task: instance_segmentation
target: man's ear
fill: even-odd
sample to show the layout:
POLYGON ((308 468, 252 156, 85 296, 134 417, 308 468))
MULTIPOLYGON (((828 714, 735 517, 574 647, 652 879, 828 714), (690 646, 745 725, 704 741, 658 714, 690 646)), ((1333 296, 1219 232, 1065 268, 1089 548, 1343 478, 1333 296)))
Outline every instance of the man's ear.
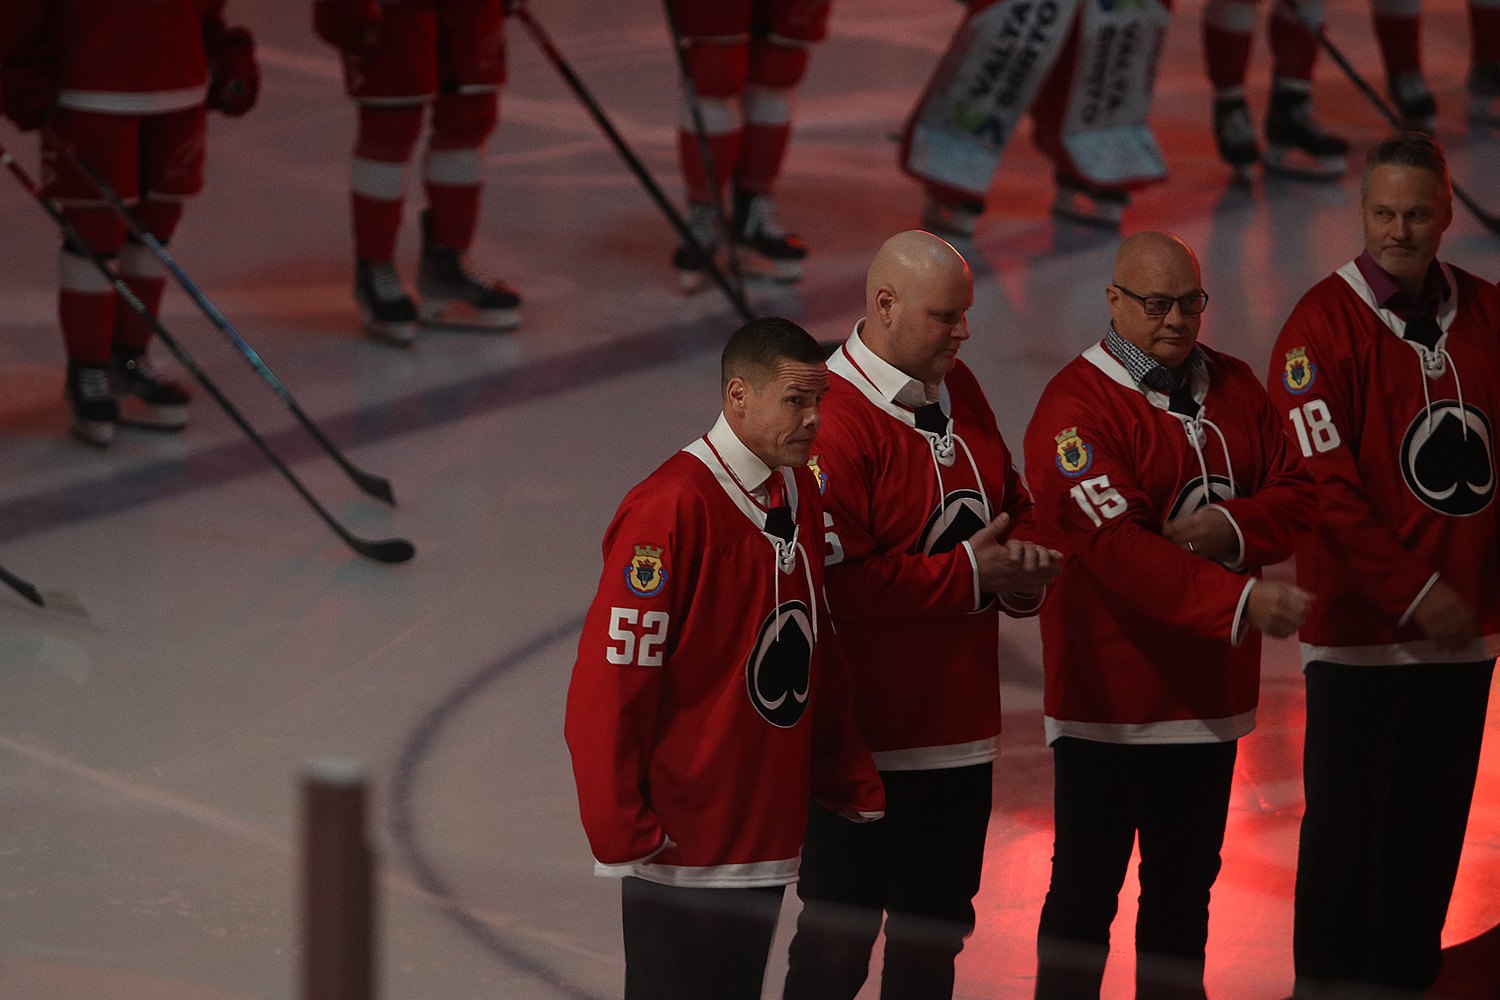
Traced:
POLYGON ((742 376, 735 376, 730 379, 725 389, 725 396, 726 408, 730 408, 738 416, 743 416, 745 409, 748 384, 742 376))
POLYGON ((894 290, 887 286, 881 286, 876 293, 875 300, 876 310, 882 326, 889 328, 892 323, 892 313, 897 300, 894 290))

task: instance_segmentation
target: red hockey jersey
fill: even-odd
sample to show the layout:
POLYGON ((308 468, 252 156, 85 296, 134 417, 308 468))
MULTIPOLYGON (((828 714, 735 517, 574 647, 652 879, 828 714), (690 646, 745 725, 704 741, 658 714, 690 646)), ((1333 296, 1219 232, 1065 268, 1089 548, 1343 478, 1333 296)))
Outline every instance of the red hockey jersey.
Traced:
POLYGON ((58 105, 69 108, 115 114, 151 114, 186 109, 203 103, 209 76, 204 37, 205 23, 220 24, 225 0, 8 0, 5 17, 14 19, 12 54, 55 54, 60 87, 58 105))
POLYGON ((1317 597, 1301 635, 1304 658, 1361 665, 1487 659, 1500 653, 1500 554, 1497 550, 1494 421, 1500 414, 1500 292, 1458 268, 1441 264, 1450 292, 1436 320, 1442 336, 1431 351, 1402 339, 1406 324, 1390 310, 1379 307, 1355 261, 1312 287, 1284 324, 1273 351, 1268 382, 1271 396, 1284 416, 1286 433, 1305 456, 1319 488, 1320 528, 1298 551, 1298 583, 1317 597), (1485 636, 1468 651, 1439 650, 1409 619, 1435 577, 1453 587, 1480 619, 1485 636))
POLYGON ((1207 364, 1192 374, 1194 395, 1203 408, 1193 420, 1168 411, 1166 395, 1142 388, 1100 343, 1066 366, 1045 388, 1025 437, 1026 466, 1042 540, 1065 553, 1066 561, 1041 614, 1045 672, 1044 712, 1048 743, 1064 735, 1112 743, 1194 743, 1232 740, 1253 730, 1259 683, 1259 633, 1245 634, 1244 607, 1258 567, 1287 559, 1298 536, 1310 528, 1316 503, 1311 481, 1280 429, 1280 419, 1248 365, 1202 346, 1207 364), (1162 524, 1210 502, 1230 519, 1241 541, 1240 572, 1185 551, 1161 536, 1162 524))
POLYGON ((583 629, 568 696, 565 733, 572 756, 582 820, 601 875, 636 875, 656 882, 705 887, 784 885, 796 878, 810 794, 834 810, 875 818, 884 812, 883 788, 849 713, 847 669, 827 621, 823 587, 823 515, 816 478, 809 469, 781 470, 797 525, 794 545, 766 532, 766 510, 749 494, 771 471, 743 446, 722 419, 713 431, 670 459, 628 494, 605 535, 603 577, 583 629))
MULTIPOLYGON (((944 381, 941 403, 950 420, 946 435, 918 430, 913 411, 894 401, 907 378, 864 346, 857 331, 830 360, 831 388, 824 401, 813 463, 826 483, 824 500, 829 512, 828 591, 855 685, 855 720, 882 770, 925 770, 981 763, 996 758, 1001 721, 997 601, 979 591, 978 573, 966 539, 1004 510, 1011 516, 1013 532, 1029 530, 1031 503, 976 379, 960 361, 944 381)), ((1035 614, 1031 606, 1005 605, 1015 614, 1035 614)))

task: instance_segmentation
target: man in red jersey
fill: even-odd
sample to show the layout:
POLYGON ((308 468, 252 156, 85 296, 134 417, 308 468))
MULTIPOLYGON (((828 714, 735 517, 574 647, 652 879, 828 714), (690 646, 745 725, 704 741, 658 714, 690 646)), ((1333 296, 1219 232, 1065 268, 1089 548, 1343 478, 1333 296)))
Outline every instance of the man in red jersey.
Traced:
POLYGON ((342 53, 346 91, 358 106, 358 132, 353 156, 351 201, 356 262, 355 295, 367 336, 402 347, 413 343, 418 322, 495 331, 512 330, 519 322, 520 296, 506 285, 478 278, 467 269, 466 257, 477 228, 486 144, 498 121, 498 93, 506 74, 502 0, 314 0, 314 23, 319 35, 342 53), (422 217, 422 248, 417 280, 420 309, 406 293, 393 260, 403 210, 406 168, 415 153, 429 106, 432 120, 421 167, 427 208, 422 217))
POLYGON ((831 386, 812 463, 827 480, 829 598, 853 677, 856 721, 881 773, 888 801, 887 819, 864 827, 815 802, 811 807, 799 889, 804 908, 792 946, 784 996, 790 1000, 852 998, 861 990, 884 913, 885 947, 881 997, 940 1000, 954 991, 954 962, 975 922, 972 900, 979 887, 1000 731, 999 614, 1033 615, 1056 568, 1055 553, 1019 538, 1030 525, 1030 503, 978 381, 956 355, 969 336, 967 313, 973 299, 971 270, 956 249, 930 233, 910 230, 887 239, 868 269, 865 318, 829 361, 831 386))
POLYGON ((1198 343, 1201 316, 1208 302, 1196 256, 1182 241, 1163 232, 1142 232, 1122 242, 1106 294, 1112 321, 1104 338, 1066 366, 1045 388, 1025 437, 1026 466, 1040 535, 1069 559, 1041 614, 1045 669, 1044 726, 1055 764, 1053 867, 1039 926, 1037 998, 1098 997, 1117 900, 1137 836, 1141 851, 1139 908, 1136 929, 1137 997, 1202 998, 1210 890, 1218 874, 1238 739, 1254 729, 1259 684, 1260 634, 1286 637, 1305 619, 1311 596, 1295 587, 1259 577, 1260 567, 1284 560, 1315 517, 1314 491, 1258 379, 1244 363, 1198 343))
POLYGON ((1436 258, 1452 215, 1451 186, 1441 145, 1413 131, 1376 146, 1366 163, 1362 191, 1365 250, 1307 292, 1285 323, 1272 354, 1269 390, 1318 485, 1321 528, 1298 550, 1298 578, 1317 595, 1317 607, 1301 631, 1307 695, 1304 777, 1306 801, 1298 857, 1294 936, 1298 996, 1371 989, 1422 992, 1439 973, 1441 931, 1453 888, 1476 774, 1493 664, 1500 647, 1500 544, 1497 539, 1494 427, 1500 412, 1500 296, 1492 285, 1436 258))
POLYGON ((601 875, 622 877, 627 1000, 757 1000, 785 884, 795 881, 809 795, 857 823, 877 819, 885 808, 879 777, 849 717, 847 669, 830 626, 823 591, 824 520, 819 479, 807 465, 828 380, 821 349, 804 330, 783 318, 764 318, 740 328, 723 350, 723 414, 712 429, 671 458, 628 494, 605 535, 603 576, 583 629, 568 696, 566 726, 584 827, 601 875))
POLYGON ((179 431, 187 421, 188 392, 155 371, 145 353, 153 330, 116 293, 88 260, 86 250, 116 260, 119 277, 154 315, 166 284, 164 266, 144 245, 126 237, 125 225, 85 174, 73 168, 64 152, 65 143, 131 205, 144 226, 163 244, 169 241, 181 217, 184 201, 201 190, 206 108, 241 116, 255 103, 259 81, 252 36, 245 27, 226 28, 222 0, 164 0, 140 5, 100 0, 15 0, 6 7, 6 37, 0 57, 5 83, 5 112, 22 130, 46 126, 42 139, 46 190, 89 246, 61 248, 59 314, 68 360, 65 395, 71 406, 71 432, 91 445, 109 445, 117 423, 179 431))

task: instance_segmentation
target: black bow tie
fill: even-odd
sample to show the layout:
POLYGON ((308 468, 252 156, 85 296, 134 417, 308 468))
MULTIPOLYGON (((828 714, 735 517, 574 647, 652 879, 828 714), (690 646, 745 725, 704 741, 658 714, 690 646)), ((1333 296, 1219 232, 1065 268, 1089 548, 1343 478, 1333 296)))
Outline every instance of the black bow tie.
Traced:
POLYGON ((947 432, 949 424, 948 419, 943 413, 940 403, 931 401, 915 410, 915 423, 917 428, 924 432, 940 436, 947 432))
POLYGON ((768 509, 765 526, 766 532, 788 543, 792 542, 795 532, 795 526, 790 507, 785 504, 768 509))
POLYGON ((1432 316, 1424 314, 1408 321, 1405 328, 1404 339, 1418 344, 1430 351, 1434 349, 1442 333, 1436 321, 1432 316))
POLYGON ((1202 407, 1195 398, 1189 380, 1185 378, 1181 383, 1173 387, 1169 394, 1168 408, 1171 412, 1185 416, 1190 419, 1196 416, 1202 407))

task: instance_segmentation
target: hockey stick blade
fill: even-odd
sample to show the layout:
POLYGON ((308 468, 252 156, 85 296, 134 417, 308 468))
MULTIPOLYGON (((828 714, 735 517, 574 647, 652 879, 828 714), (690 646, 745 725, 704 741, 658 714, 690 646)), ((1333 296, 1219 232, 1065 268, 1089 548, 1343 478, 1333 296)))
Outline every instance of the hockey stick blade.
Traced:
POLYGON ((347 543, 362 555, 379 562, 391 564, 397 564, 409 561, 415 554, 415 549, 411 542, 400 538, 393 538, 375 541, 364 540, 353 536, 346 536, 347 543))
POLYGON ((146 247, 163 264, 206 317, 225 335, 272 390, 281 398, 305 429, 364 493, 395 507, 393 488, 388 480, 355 466, 325 435, 300 406, 282 381, 191 277, 187 275, 170 252, 140 221, 104 178, 80 156, 72 144, 51 129, 48 134, 72 166, 86 177, 138 242, 146 247))
POLYGON ((65 591, 41 591, 28 581, 0 566, 0 579, 29 602, 37 606, 66 613, 86 620, 90 617, 85 607, 75 594, 65 591))
POLYGON ((314 511, 349 547, 359 554, 381 562, 403 562, 413 557, 414 549, 410 542, 398 538, 372 542, 353 535, 319 502, 234 405, 186 349, 144 305, 136 295, 89 245, 4 146, 0 144, 0 161, 60 228, 69 245, 78 249, 124 301, 141 317, 184 368, 213 399, 231 420, 314 511))
MULTIPOLYGON (((1339 67, 1351 83, 1362 93, 1397 132, 1408 131, 1408 126, 1391 106, 1365 79, 1328 37, 1323 26, 1304 13, 1295 0, 1280 0, 1281 4, 1290 12, 1297 21, 1314 34, 1319 45, 1339 67)), ((1455 181, 1450 180, 1452 193, 1470 212, 1479 223, 1491 232, 1500 235, 1500 217, 1485 210, 1455 181)))

